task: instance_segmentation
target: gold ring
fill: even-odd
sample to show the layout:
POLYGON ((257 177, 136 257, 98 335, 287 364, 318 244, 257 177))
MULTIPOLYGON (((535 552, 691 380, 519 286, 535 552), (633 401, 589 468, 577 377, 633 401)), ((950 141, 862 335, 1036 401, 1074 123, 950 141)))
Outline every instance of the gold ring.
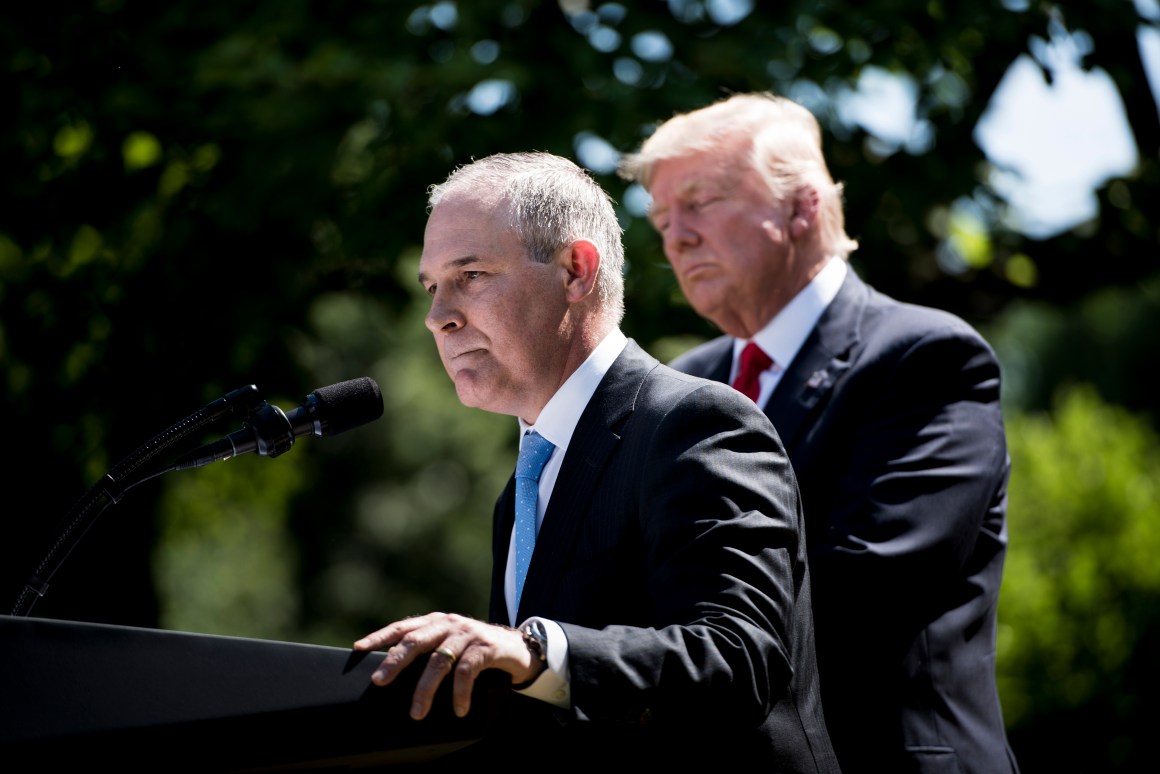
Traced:
POLYGON ((436 648, 434 652, 444 656, 452 664, 456 663, 457 657, 450 649, 445 646, 440 646, 442 647, 436 648))

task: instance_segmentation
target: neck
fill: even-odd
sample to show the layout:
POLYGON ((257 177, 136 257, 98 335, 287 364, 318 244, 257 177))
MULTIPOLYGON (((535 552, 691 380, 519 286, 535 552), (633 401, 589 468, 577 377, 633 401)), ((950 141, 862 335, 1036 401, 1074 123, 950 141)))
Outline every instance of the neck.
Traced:
POLYGON ((559 338, 558 355, 553 364, 548 367, 544 374, 543 383, 545 387, 534 406, 515 413, 527 424, 534 425, 544 407, 574 373, 578 370, 615 326, 599 318, 588 317, 570 329, 567 319, 563 322, 561 327, 563 334, 559 338))

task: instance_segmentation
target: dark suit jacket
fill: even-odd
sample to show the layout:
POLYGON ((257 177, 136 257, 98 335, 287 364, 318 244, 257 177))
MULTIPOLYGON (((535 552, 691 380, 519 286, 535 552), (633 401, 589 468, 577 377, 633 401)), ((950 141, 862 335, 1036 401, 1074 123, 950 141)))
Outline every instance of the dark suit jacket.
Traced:
MULTIPOLYGON (((851 269, 838 294, 783 375, 766 409, 791 457, 803 496, 813 591, 818 656, 826 721, 844 772, 975 772, 993 774, 1017 770, 1006 740, 995 679, 996 610, 1006 546, 1006 487, 1010 468, 1000 407, 1000 368, 988 344, 962 320, 945 312, 896 302, 866 285, 851 269)), ((732 339, 722 336, 677 358, 672 365, 683 371, 727 382, 732 358, 732 339)))
MULTIPOLYGON (((617 767, 722 761, 722 755, 755 762, 765 772, 837 772, 819 700, 800 497, 788 459, 772 425, 752 403, 729 388, 677 372, 659 363, 630 341, 599 386, 578 422, 549 502, 530 565, 518 619, 538 615, 560 622, 568 638, 573 708, 571 712, 513 693, 500 737, 507 737, 508 762, 513 751, 573 770, 583 764, 617 767)), ((503 580, 512 525, 514 482, 509 482, 495 509, 491 621, 506 622, 503 580)))

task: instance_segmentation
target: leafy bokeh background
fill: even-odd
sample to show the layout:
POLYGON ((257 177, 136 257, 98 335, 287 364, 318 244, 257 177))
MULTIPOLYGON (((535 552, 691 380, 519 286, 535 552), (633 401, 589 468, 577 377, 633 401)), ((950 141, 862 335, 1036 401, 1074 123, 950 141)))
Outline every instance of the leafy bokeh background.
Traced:
MULTIPOLYGON (((79 499, 145 441, 235 388, 254 383, 271 403, 289 409, 315 388, 366 375, 384 391, 385 417, 339 436, 302 440, 277 460, 253 455, 148 480, 100 515, 33 609, 36 616, 344 646, 390 619, 435 608, 485 615, 491 507, 515 460, 515 421, 459 406, 421 321, 426 302, 414 280, 425 218, 424 191, 460 163, 497 151, 548 150, 585 163, 619 203, 628 251, 626 332, 663 360, 715 333, 684 304, 634 191, 612 173, 616 154, 633 150, 656 121, 735 91, 770 89, 805 101, 822 119, 833 174, 845 183, 850 232, 862 242, 852 261, 867 279, 894 296, 955 311, 979 327, 1000 353, 1012 458, 1009 561, 1000 610, 999 670, 1006 720, 1025 772, 1140 771, 1159 715, 1156 659, 1160 620, 1160 449, 1154 381, 1160 301, 1160 117, 1136 37, 1159 23, 1156 3, 896 0, 753 3, 746 0, 676 0, 630 4, 527 0, 452 2, 261 0, 244 4, 91 0, 0 9, 0 89, 8 118, 0 127, 0 392, 8 418, 0 588, 16 596, 79 499), (1047 237, 1025 234, 996 180, 1003 173, 976 143, 976 129, 1009 66, 1065 32, 1086 43, 1083 67, 1111 78, 1140 154, 1135 169, 1098 187, 1096 216, 1047 237), (843 103, 870 67, 909 77, 924 141, 893 145, 847 118, 843 103)), ((234 421, 190 443, 236 430, 234 421)))

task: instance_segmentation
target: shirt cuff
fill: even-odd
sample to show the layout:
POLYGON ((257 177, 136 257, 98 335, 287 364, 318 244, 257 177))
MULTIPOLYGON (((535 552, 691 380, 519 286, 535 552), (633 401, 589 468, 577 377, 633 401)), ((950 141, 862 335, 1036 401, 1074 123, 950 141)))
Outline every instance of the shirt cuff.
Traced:
POLYGON ((539 618, 531 618, 521 624, 520 628, 529 621, 536 620, 542 624, 547 635, 547 646, 546 650, 547 660, 545 667, 536 680, 526 687, 517 691, 520 694, 541 700, 564 709, 569 709, 571 705, 570 690, 570 677, 568 667, 568 640, 563 630, 555 621, 539 618))

